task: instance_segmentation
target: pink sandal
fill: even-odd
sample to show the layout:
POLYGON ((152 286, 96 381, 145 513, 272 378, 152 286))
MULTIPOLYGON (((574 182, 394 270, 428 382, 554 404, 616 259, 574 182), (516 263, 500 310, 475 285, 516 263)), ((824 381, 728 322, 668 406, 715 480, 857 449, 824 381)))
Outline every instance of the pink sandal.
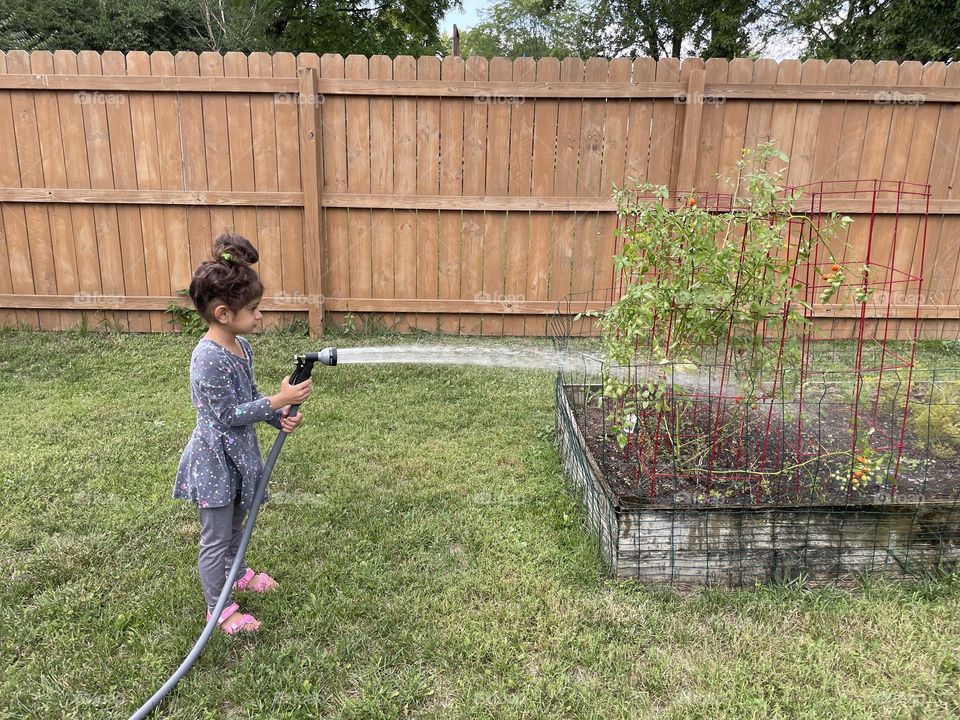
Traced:
MULTIPOLYGON (((223 632, 228 635, 232 635, 241 632, 252 632, 260 628, 260 622, 252 615, 239 613, 239 605, 235 602, 228 606, 223 610, 217 623, 223 632), (230 618, 236 613, 239 617, 230 618)), ((209 621, 211 614, 208 610, 206 613, 206 620, 209 621)))
POLYGON ((243 577, 234 582, 233 588, 236 592, 245 590, 260 593, 266 592, 278 587, 277 581, 265 573, 256 573, 249 567, 243 577))

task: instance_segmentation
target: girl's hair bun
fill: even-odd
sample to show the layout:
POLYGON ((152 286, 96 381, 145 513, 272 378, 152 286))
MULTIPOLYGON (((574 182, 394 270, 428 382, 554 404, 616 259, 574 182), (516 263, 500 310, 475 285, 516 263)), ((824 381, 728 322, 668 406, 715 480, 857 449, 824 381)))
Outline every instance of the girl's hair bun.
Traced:
POLYGON ((209 323, 213 321, 212 313, 218 303, 223 303, 236 312, 262 297, 263 287, 258 275, 251 265, 259 261, 259 253, 249 240, 238 234, 224 233, 215 240, 212 249, 212 258, 201 263, 194 273, 189 288, 189 294, 198 313, 209 323))
POLYGON ((223 233, 215 240, 212 251, 213 260, 245 266, 249 266, 259 261, 259 253, 249 240, 240 235, 232 233, 223 233))

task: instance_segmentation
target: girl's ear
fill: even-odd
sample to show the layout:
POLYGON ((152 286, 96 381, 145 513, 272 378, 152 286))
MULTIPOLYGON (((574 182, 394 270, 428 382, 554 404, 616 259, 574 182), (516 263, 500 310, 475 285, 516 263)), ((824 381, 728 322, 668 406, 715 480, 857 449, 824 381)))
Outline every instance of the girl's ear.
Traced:
POLYGON ((216 305, 213 309, 212 314, 213 318, 220 323, 226 323, 229 319, 229 309, 226 305, 221 303, 216 305))

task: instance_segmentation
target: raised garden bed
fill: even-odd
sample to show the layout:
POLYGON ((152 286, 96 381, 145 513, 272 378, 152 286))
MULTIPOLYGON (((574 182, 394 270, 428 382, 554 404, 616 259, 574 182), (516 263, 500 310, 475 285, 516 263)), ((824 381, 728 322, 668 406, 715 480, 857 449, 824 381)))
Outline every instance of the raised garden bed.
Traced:
POLYGON ((564 383, 561 375, 557 382, 557 437, 571 489, 585 508, 586 520, 613 577, 676 583, 716 584, 737 586, 800 577, 811 583, 848 579, 867 571, 902 577, 935 570, 956 568, 960 560, 960 520, 955 477, 949 472, 925 481, 923 494, 906 484, 900 493, 864 492, 852 496, 825 486, 822 495, 798 497, 772 487, 760 502, 748 491, 698 503, 698 489, 674 487, 670 494, 650 498, 633 477, 634 471, 617 459, 621 453, 602 450, 605 441, 600 408, 592 418, 586 396, 598 386, 564 383))

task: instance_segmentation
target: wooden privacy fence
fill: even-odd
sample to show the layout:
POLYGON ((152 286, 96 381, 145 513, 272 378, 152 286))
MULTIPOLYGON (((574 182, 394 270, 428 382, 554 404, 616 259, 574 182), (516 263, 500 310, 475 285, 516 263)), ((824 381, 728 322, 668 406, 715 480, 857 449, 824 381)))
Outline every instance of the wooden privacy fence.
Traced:
MULTIPOLYGON (((617 215, 609 193, 629 178, 707 192, 736 192, 718 175, 730 174, 741 150, 770 139, 790 157, 787 181, 794 185, 822 179, 881 178, 931 184, 930 218, 924 238, 921 203, 880 204, 873 233, 898 232, 897 242, 918 251, 926 243, 922 313, 926 336, 954 336, 958 328, 960 72, 957 65, 883 62, 663 59, 506 59, 267 54, 0 52, 0 322, 61 330, 89 313, 107 311, 120 326, 141 332, 170 329, 167 308, 219 233, 231 229, 250 238, 260 249, 266 326, 306 315, 314 332, 351 314, 378 313, 387 326, 466 333, 542 335, 559 298, 577 292, 602 309, 611 277, 617 215)), ((867 204, 853 199, 832 208, 855 217, 849 239, 855 248, 865 237, 867 204)), ((826 323, 847 323, 827 306, 820 308, 826 323)))

